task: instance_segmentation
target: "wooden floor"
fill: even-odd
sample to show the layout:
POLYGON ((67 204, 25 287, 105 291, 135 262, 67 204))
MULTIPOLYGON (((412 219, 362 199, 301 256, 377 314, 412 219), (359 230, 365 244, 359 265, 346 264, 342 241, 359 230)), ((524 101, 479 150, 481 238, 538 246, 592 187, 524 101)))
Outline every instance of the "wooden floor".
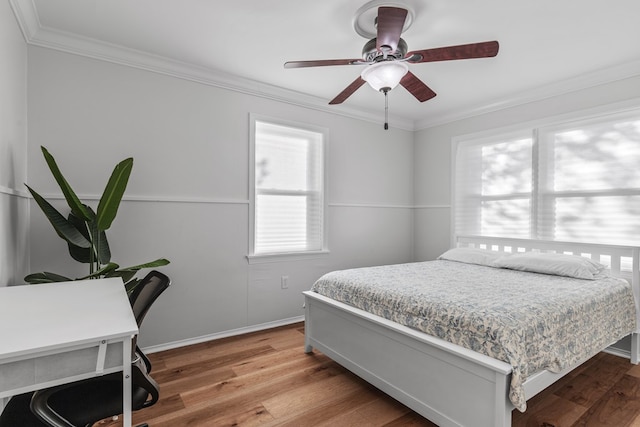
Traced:
MULTIPOLYGON (((435 425, 372 387, 318 352, 308 355, 303 352, 303 324, 289 326, 175 349, 149 355, 153 363, 152 375, 161 385, 161 400, 153 407, 134 413, 134 423, 148 422, 151 427, 218 426, 367 426, 431 426, 435 425)), ((528 402, 528 409, 524 414, 514 410, 513 427, 626 426, 640 426, 640 368, 617 356, 601 353, 591 360, 528 402)), ((101 426, 118 425, 117 422, 102 422, 101 426)))

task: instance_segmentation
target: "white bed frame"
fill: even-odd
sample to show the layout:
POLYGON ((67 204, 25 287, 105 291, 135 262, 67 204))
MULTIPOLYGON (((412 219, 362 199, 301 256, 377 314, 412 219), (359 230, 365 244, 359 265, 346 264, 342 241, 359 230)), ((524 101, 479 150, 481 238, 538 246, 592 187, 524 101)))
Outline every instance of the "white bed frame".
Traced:
MULTIPOLYGON (((389 395, 440 426, 511 427, 511 413, 514 408, 508 397, 511 369, 509 364, 450 343, 312 292, 304 292, 306 312, 305 323, 305 350, 308 354, 315 348, 389 395)), ((610 263, 612 274, 627 279, 632 283, 638 320, 640 311, 640 271, 639 267, 640 251, 637 247, 465 236, 455 238, 457 247, 479 247, 504 252, 541 251, 580 255, 610 263), (633 265, 631 272, 621 271, 621 266, 633 265)), ((524 384, 525 396, 529 399, 579 365, 558 373, 542 371, 528 378, 524 384)), ((631 362, 637 365, 640 350, 638 336, 640 329, 632 334, 631 362)))

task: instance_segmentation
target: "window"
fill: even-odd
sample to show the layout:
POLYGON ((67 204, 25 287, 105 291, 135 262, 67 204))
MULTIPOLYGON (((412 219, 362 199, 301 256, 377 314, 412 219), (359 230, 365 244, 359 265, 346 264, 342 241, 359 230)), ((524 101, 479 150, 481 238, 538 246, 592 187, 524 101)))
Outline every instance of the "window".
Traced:
POLYGON ((252 232, 250 255, 260 256, 265 255, 320 252, 326 250, 325 201, 325 183, 324 162, 327 132, 323 129, 252 115, 252 172, 251 176, 252 232))
POLYGON ((533 140, 530 132, 499 136, 485 140, 471 141, 459 144, 456 162, 455 226, 457 234, 521 237, 528 237, 531 219, 532 181, 533 174, 532 165, 533 140))
POLYGON ((488 137, 473 138, 458 142, 455 155, 454 224, 456 234, 465 234, 636 245, 640 242, 640 110, 635 110, 488 137))

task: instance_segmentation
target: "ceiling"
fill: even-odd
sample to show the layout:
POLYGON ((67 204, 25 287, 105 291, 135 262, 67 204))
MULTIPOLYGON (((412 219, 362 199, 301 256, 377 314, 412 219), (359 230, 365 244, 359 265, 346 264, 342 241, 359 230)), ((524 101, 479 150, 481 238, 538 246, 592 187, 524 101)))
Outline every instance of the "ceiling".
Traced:
MULTIPOLYGON (((328 102, 359 76, 362 66, 348 66, 284 69, 283 62, 290 60, 359 58, 366 39, 357 34, 353 25, 354 15, 368 0, 10 0, 17 18, 29 43, 116 62, 320 109, 382 122, 384 118, 384 96, 365 85, 341 105, 329 107, 328 102)), ((408 7, 415 13, 412 24, 402 35, 412 50, 496 40, 501 44, 497 57, 410 65, 410 70, 438 94, 434 99, 420 103, 400 86, 389 93, 390 126, 415 129, 640 74, 640 3, 636 0, 547 0, 525 1, 501 0, 392 0, 373 3, 408 7)))

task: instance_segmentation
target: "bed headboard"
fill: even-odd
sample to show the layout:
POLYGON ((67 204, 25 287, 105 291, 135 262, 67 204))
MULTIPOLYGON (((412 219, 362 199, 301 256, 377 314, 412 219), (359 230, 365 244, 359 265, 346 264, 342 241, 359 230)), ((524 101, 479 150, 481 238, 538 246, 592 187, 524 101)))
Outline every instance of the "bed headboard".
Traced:
POLYGON ((550 241, 530 239, 522 239, 498 237, 472 236, 455 236, 456 247, 470 247, 494 250, 499 252, 512 253, 529 251, 562 253, 583 256, 610 266, 611 274, 628 280, 632 286, 636 304, 636 314, 638 329, 632 337, 632 361, 637 364, 640 357, 640 341, 637 335, 640 331, 640 247, 572 242, 550 241))
POLYGON ((584 256, 609 266, 613 276, 625 278, 634 284, 640 282, 640 271, 639 267, 640 247, 586 243, 507 238, 501 237, 467 236, 456 236, 456 247, 474 247, 494 250, 500 252, 510 253, 532 251, 561 253, 584 256))

